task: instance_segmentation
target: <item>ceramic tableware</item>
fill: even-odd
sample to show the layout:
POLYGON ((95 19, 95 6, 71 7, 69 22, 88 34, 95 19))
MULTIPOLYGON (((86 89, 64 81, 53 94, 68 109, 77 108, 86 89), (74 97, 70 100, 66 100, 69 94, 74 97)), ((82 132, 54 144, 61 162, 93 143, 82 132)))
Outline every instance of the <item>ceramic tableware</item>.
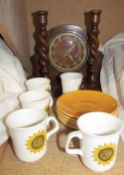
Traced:
POLYGON ((34 91, 36 90, 32 90, 24 92, 19 95, 19 100, 21 104, 21 105, 23 108, 28 107, 35 108, 39 108, 43 111, 47 112, 49 114, 51 110, 51 108, 53 104, 53 100, 49 92, 48 92, 44 90, 40 90, 34 91))
POLYGON ((45 154, 47 150, 47 144, 49 137, 53 134, 58 131, 59 127, 59 126, 58 122, 54 116, 50 116, 48 117, 47 113, 44 112, 39 109, 31 108, 24 108, 15 111, 8 115, 7 119, 6 120, 6 124, 9 129, 10 135, 12 139, 14 150, 16 155, 19 160, 27 162, 32 162, 38 160, 45 155, 45 154), (49 125, 52 122, 54 125, 54 127, 50 129, 50 127, 48 132, 47 129, 49 125))
POLYGON ((116 158, 118 145, 119 136, 123 128, 123 126, 120 120, 116 117, 111 114, 103 112, 88 112, 88 113, 81 115, 77 121, 78 129, 79 130, 71 132, 67 137, 67 140, 65 148, 66 152, 70 154, 75 154, 80 155, 82 161, 85 166, 94 171, 98 172, 102 172, 108 170, 114 166, 116 158), (70 143, 76 136, 80 141, 80 147, 79 149, 75 148, 70 148, 70 143))
POLYGON ((35 78, 31 78, 25 81, 25 83, 27 90, 45 90, 50 92, 51 90, 51 83, 49 78, 43 77, 37 77, 35 78))
POLYGON ((75 72, 65 72, 67 73, 62 73, 60 76, 62 86, 62 90, 63 94, 69 92, 74 91, 80 89, 81 83, 82 83, 83 75, 81 73, 75 72))
MULTIPOLYGON (((76 126, 77 124, 77 120, 79 117, 81 115, 88 112, 97 111, 107 112, 113 114, 115 115, 113 116, 119 117, 118 104, 117 100, 113 97, 110 95, 99 91, 93 90, 79 90, 77 91, 76 91, 64 94, 57 99, 55 107, 58 119, 65 125, 65 124, 70 127, 69 123, 75 122, 76 126)), ((75 125, 74 127, 70 126, 75 129, 75 125)))

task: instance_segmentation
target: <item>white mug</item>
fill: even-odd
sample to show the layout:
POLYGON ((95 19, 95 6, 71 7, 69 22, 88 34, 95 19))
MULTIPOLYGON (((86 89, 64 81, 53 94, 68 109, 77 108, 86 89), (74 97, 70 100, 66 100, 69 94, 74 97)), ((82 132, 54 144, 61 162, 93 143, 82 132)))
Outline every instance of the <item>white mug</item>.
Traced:
POLYGON ((31 91, 27 91, 20 94, 19 97, 18 97, 22 108, 29 107, 35 108, 39 108, 44 111, 48 113, 48 115, 53 104, 53 100, 49 92, 48 92, 44 90, 40 90, 34 91, 36 90, 29 90, 31 91))
POLYGON ((65 72, 67 73, 62 73, 60 76, 62 88, 62 92, 65 93, 73 91, 80 89, 81 83, 82 83, 83 75, 81 73, 75 72, 65 72))
POLYGON ((94 171, 98 172, 102 172, 108 170, 113 167, 114 163, 115 163, 117 150, 119 137, 121 130, 122 132, 123 127, 121 121, 117 118, 111 114, 103 112, 90 112, 83 115, 78 119, 77 124, 79 129, 80 130, 71 132, 68 136, 65 148, 66 152, 70 154, 77 154, 81 156, 82 161, 85 166, 94 171), (69 147, 71 140, 75 137, 79 138, 80 142, 80 149, 70 149, 69 147))
POLYGON ((43 112, 40 109, 24 108, 15 111, 8 115, 8 116, 6 119, 6 124, 9 129, 10 135, 12 139, 13 144, 15 153, 18 159, 22 161, 28 162, 32 162, 40 159, 46 153, 47 149, 47 142, 50 136, 56 132, 58 131, 59 127, 58 121, 52 116, 47 117, 47 113, 43 112), (54 125, 54 127, 48 131, 47 130, 48 126, 50 123, 51 121, 54 125))
POLYGON ((51 83, 49 78, 43 77, 35 77, 37 78, 32 78, 25 81, 25 85, 28 91, 29 90, 45 90, 49 92, 51 91, 51 83))

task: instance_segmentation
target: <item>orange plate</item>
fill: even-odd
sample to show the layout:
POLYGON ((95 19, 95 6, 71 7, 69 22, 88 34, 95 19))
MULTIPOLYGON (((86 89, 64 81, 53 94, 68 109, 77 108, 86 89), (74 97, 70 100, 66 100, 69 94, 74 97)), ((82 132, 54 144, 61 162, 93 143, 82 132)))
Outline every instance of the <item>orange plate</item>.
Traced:
POLYGON ((63 119, 59 114, 58 118, 60 122, 64 124, 64 125, 74 129, 77 129, 77 124, 76 123, 74 124, 70 122, 72 121, 68 120, 63 119))
POLYGON ((56 102, 56 108, 60 110, 65 114, 69 115, 70 116, 79 116, 84 113, 94 111, 101 111, 116 114, 114 115, 118 115, 118 104, 116 99, 110 95, 99 91, 93 90, 79 90, 73 92, 67 93, 59 97, 56 102))
POLYGON ((62 113, 58 111, 57 112, 57 117, 61 119, 62 120, 68 121, 73 124, 76 124, 77 120, 75 117, 75 119, 69 116, 65 115, 62 113))

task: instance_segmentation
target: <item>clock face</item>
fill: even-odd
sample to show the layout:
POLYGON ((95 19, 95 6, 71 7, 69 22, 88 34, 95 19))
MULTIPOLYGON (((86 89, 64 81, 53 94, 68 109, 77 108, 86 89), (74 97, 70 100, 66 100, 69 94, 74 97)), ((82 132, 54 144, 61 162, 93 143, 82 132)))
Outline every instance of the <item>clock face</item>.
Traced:
POLYGON ((85 41, 78 35, 74 33, 68 32, 57 35, 52 41, 50 41, 49 47, 50 45, 49 52, 49 56, 51 65, 57 70, 61 72, 68 71, 73 71, 78 69, 86 62, 87 58, 87 50, 85 41))

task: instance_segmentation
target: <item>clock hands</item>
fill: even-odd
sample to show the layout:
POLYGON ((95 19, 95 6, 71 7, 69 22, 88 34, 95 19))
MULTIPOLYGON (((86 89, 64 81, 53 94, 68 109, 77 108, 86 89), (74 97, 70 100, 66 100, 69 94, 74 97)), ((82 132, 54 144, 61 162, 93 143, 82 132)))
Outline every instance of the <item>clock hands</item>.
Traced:
POLYGON ((68 56, 73 63, 74 59, 72 56, 72 54, 71 54, 74 49, 76 45, 77 44, 73 44, 71 48, 67 50, 66 51, 65 56, 68 56))
POLYGON ((66 55, 68 55, 68 56, 73 63, 75 63, 75 58, 76 60, 78 56, 79 58, 80 52, 79 54, 80 50, 79 52, 80 48, 79 50, 80 46, 79 43, 74 43, 72 47, 71 48, 67 50, 66 55), (77 45, 78 47, 76 50, 77 45))
POLYGON ((51 51, 50 54, 51 62, 57 69, 62 70, 75 70, 81 65, 82 65, 84 59, 85 51, 85 46, 82 40, 78 37, 74 36, 74 34, 66 33, 68 34, 64 34, 61 36, 57 37, 51 45, 50 50, 51 51))

